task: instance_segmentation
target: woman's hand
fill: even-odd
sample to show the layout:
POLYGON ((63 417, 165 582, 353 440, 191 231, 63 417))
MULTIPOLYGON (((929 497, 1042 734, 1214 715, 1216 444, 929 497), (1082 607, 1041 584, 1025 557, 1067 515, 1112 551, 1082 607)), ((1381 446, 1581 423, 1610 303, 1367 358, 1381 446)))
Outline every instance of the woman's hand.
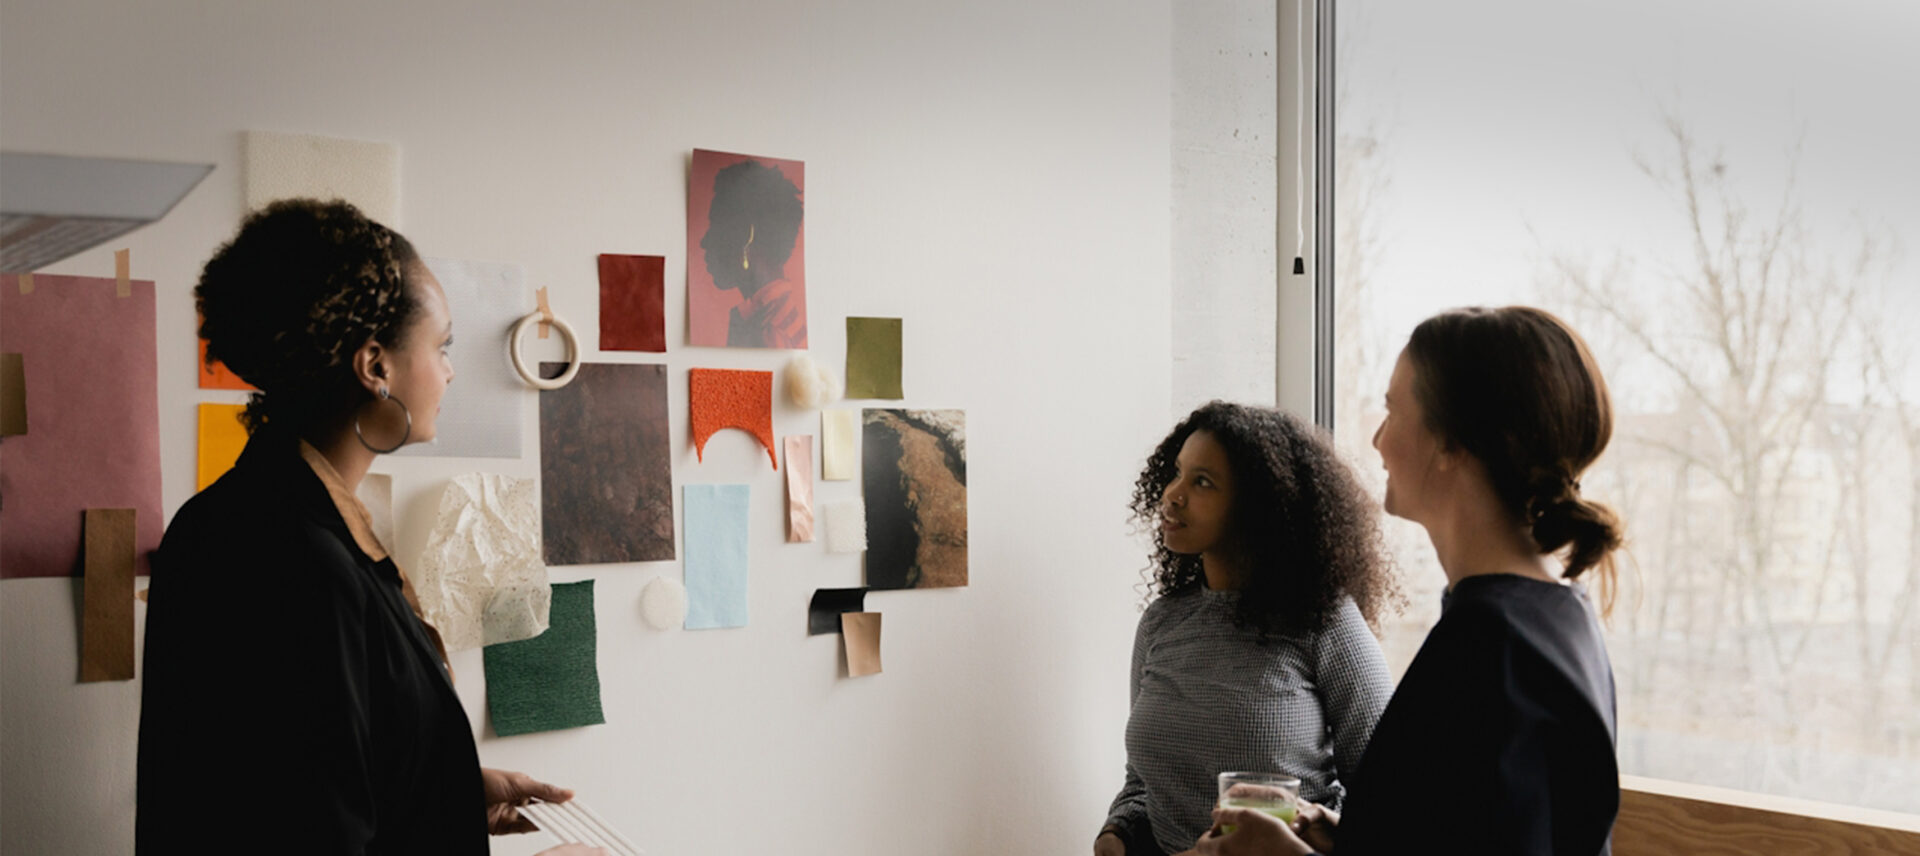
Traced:
POLYGON ((1335 849, 1334 832, 1340 821, 1340 813, 1311 802, 1301 801, 1298 814, 1292 828, 1300 838, 1317 852, 1330 855, 1335 849))
POLYGON ((1234 808, 1218 808, 1213 813, 1214 827, 1197 842, 1195 850, 1201 856, 1306 856, 1314 851, 1279 819, 1258 810, 1234 808), (1221 834, 1222 826, 1234 827, 1233 833, 1221 834))
POLYGON ((1096 839, 1093 850, 1094 856, 1126 856, 1126 850, 1125 843, 1115 834, 1111 832, 1103 832, 1096 839))
MULTIPOLYGON (((523 773, 481 768, 489 833, 495 835, 532 832, 538 828, 533 822, 519 813, 516 808, 536 799, 546 802, 565 802, 574 796, 571 790, 538 781, 523 773)), ((596 849, 569 851, 565 848, 556 848, 542 853, 564 856, 577 852, 578 854, 599 853, 596 849)))

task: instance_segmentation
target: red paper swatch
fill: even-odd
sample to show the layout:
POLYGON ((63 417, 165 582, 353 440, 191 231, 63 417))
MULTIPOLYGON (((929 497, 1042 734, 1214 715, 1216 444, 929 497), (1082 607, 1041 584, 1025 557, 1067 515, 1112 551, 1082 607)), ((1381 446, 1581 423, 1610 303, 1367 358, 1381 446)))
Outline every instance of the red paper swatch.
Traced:
POLYGON ((753 434, 766 449, 771 465, 778 471, 778 466, 771 420, 772 372, 693 368, 690 375, 691 424, 697 455, 704 461, 704 444, 713 434, 724 428, 737 428, 753 434))
POLYGON ((602 254, 598 258, 600 286, 600 349, 665 353, 664 274, 664 257, 602 254))

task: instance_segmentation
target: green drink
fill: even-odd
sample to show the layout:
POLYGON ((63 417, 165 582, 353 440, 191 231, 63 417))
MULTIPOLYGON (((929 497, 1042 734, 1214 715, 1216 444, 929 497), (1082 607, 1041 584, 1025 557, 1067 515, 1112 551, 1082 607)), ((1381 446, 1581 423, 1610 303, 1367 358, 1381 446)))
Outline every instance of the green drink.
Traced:
POLYGON ((1254 810, 1264 812, 1291 826, 1297 815, 1297 805, 1291 800, 1286 800, 1251 798, 1230 798, 1222 802, 1222 807, 1254 810))
MULTIPOLYGON (((1279 820, 1284 824, 1291 825, 1297 816, 1299 780, 1288 775, 1270 773, 1227 772, 1218 775, 1219 791, 1218 805, 1223 808, 1245 809, 1263 812, 1279 820)), ((1222 824, 1221 834, 1233 834, 1235 826, 1222 824)))

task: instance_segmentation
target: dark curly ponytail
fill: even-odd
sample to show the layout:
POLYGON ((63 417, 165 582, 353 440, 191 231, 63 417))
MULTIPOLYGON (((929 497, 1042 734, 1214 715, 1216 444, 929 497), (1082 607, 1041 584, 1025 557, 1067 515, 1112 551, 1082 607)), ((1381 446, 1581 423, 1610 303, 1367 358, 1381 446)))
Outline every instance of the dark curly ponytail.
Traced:
POLYGON ((1564 553, 1565 576, 1571 580, 1593 572, 1603 612, 1611 610, 1616 572, 1612 555, 1623 543, 1623 523, 1610 508, 1582 497, 1578 478, 1603 452, 1611 438, 1612 416, 1607 386, 1583 340, 1560 319, 1540 309, 1517 306, 1496 309, 1472 308, 1449 311, 1424 321, 1413 333, 1405 351, 1415 370, 1415 392, 1428 420, 1428 428, 1447 443, 1464 449, 1484 465, 1493 487, 1516 521, 1525 524, 1542 554, 1564 553))
POLYGON ((353 401, 352 355, 370 339, 393 347, 419 307, 409 280, 420 258, 406 239, 342 201, 280 200, 248 216, 237 235, 208 260, 195 291, 208 359, 221 361, 258 390, 248 405, 244 420, 252 432, 270 425, 302 431, 353 401))

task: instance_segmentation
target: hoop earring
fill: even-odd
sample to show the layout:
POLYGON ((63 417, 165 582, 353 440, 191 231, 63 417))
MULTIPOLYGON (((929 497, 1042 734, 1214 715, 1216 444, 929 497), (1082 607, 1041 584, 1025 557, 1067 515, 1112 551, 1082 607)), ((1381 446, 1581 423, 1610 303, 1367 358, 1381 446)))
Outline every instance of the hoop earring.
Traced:
POLYGON ((402 438, 392 447, 383 449, 375 447, 368 443, 362 431, 359 416, 357 412, 354 421, 354 428, 356 437, 363 446, 376 454, 385 454, 394 452, 406 445, 411 433, 411 416, 410 411, 398 397, 392 397, 387 388, 383 387, 378 391, 379 401, 389 401, 401 407, 405 421, 405 431, 402 438))

